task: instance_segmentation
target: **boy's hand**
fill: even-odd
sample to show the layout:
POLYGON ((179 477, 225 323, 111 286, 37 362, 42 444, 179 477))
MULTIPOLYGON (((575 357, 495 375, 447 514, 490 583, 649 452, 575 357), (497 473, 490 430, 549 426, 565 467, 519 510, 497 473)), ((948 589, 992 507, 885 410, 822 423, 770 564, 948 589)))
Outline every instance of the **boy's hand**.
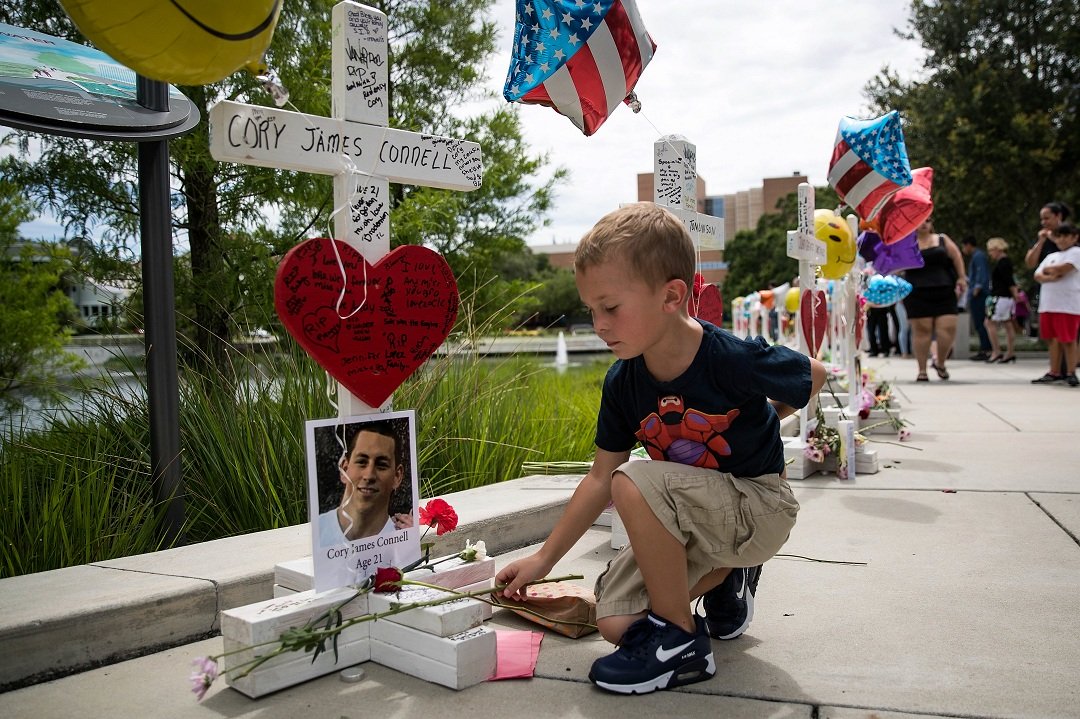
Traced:
POLYGON ((540 557, 539 552, 525 558, 515 561, 498 572, 495 583, 507 585, 502 592, 503 597, 516 600, 525 599, 522 591, 527 583, 544 578, 551 569, 550 565, 540 557))

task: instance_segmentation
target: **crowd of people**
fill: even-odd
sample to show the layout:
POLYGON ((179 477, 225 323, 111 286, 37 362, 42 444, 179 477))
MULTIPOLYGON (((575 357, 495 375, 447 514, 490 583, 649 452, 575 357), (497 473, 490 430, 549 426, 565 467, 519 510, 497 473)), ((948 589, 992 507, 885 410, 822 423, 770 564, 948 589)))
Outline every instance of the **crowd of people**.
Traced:
POLYGON ((1009 257, 1009 242, 1000 236, 987 239, 983 250, 975 237, 965 237, 959 247, 947 234, 936 232, 929 217, 917 230, 917 240, 924 267, 906 270, 903 275, 913 287, 909 295, 894 307, 871 307, 868 312, 867 331, 870 356, 897 354, 917 360, 916 382, 929 382, 928 367, 942 380, 950 379, 947 363, 953 354, 959 312, 968 312, 980 346, 971 360, 997 364, 1016 362, 1016 337, 1035 332, 1032 322, 1032 307, 1037 307, 1037 333, 1048 346, 1049 370, 1032 384, 1065 384, 1073 388, 1080 385, 1076 375, 1080 318, 1080 230, 1068 221, 1071 211, 1063 202, 1049 202, 1040 209, 1040 231, 1024 257, 1025 269, 1032 270, 1037 289, 1030 300, 1017 278, 1017 271, 1009 257))

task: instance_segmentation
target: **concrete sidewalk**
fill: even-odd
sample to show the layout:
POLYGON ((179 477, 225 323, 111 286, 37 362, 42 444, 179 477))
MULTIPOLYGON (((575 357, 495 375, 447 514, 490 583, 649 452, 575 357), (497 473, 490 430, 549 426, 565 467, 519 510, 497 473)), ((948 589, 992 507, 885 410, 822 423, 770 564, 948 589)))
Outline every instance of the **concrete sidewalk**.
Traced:
MULTIPOLYGON (((732 642, 713 642, 718 671, 714 679, 677 690, 628 699, 598 691, 585 680, 590 662, 611 650, 596 634, 575 641, 547 633, 534 679, 487 683, 457 693, 368 662, 365 681, 348 685, 335 674, 253 701, 219 682, 196 704, 186 682, 191 658, 222 651, 210 613, 231 601, 267 590, 243 571, 217 568, 234 580, 207 579, 207 560, 194 555, 196 547, 121 561, 142 562, 140 583, 122 591, 98 644, 149 630, 157 622, 183 623, 188 610, 198 616, 205 639, 0 695, 0 717, 399 717, 437 714, 442 719, 485 715, 625 718, 629 710, 645 716, 760 717, 1080 717, 1080 388, 1029 385, 1047 365, 1043 357, 995 367, 959 359, 949 364, 952 380, 916 384, 913 361, 873 358, 867 363, 893 383, 914 437, 903 445, 877 443, 881 472, 843 482, 821 475, 793 483, 803 510, 783 555, 769 562, 763 572, 754 622, 746 635, 732 642), (185 592, 200 599, 186 611, 175 597, 185 592), (174 585, 163 589, 151 583, 156 578, 174 585)), ((505 546, 549 525, 573 485, 572 480, 523 480, 487 492, 490 499, 456 505, 474 540, 483 526, 505 546), (496 514, 517 506, 517 514, 502 522, 496 514), (494 514, 481 522, 482 505, 494 514)), ((63 612, 70 614, 69 631, 91 620, 54 580, 33 603, 25 592, 39 574, 0 583, 0 664, 9 675, 25 655, 11 651, 63 612), (24 628, 18 644, 13 624, 24 628)), ((252 536, 243 565, 268 576, 274 563, 304 555, 303 527, 252 536)), ((553 571, 583 573, 589 586, 612 555, 607 529, 593 528, 553 571)), ((82 567, 68 576, 85 583, 117 576, 101 567, 82 567)), ((498 628, 536 628, 512 614, 498 611, 490 622, 498 628)), ((66 584, 68 595, 84 596, 89 587, 66 584)), ((500 556, 500 564, 531 551, 528 547, 500 556)), ((62 639, 54 639, 56 653, 68 651, 62 639)), ((443 537, 464 542, 465 531, 443 537)))

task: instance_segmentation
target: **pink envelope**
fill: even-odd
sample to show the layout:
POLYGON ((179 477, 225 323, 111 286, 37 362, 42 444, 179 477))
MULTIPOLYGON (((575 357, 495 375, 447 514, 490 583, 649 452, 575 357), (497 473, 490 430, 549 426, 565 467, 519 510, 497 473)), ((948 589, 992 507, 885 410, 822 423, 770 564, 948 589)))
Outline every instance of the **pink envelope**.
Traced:
POLYGON ((516 678, 529 678, 533 676, 538 657, 540 646, 544 636, 543 632, 504 630, 495 630, 497 643, 497 665, 495 674, 489 680, 498 680, 516 678))

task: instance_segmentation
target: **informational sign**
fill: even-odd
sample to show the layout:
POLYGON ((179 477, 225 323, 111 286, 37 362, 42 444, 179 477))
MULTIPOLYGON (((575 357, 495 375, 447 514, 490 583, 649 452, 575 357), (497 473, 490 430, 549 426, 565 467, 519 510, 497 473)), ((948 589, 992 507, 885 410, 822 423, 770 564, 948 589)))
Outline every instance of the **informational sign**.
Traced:
POLYGON ((0 23, 0 124, 26 130, 94 139, 145 141, 167 139, 189 132, 199 121, 199 112, 178 90, 170 87, 168 111, 159 111, 140 106, 136 100, 136 76, 134 72, 96 49, 34 31, 0 23))
POLYGON ((424 247, 408 245, 398 247, 373 265, 349 245, 325 238, 313 238, 291 249, 279 266, 275 282, 275 307, 285 327, 304 349, 335 379, 373 408, 381 406, 396 388, 433 354, 449 334, 457 315, 458 293, 453 274, 442 256, 424 247))
POLYGON ((359 584, 379 567, 404 567, 420 558, 419 499, 415 415, 412 411, 368 414, 363 416, 307 421, 306 426, 310 522, 312 528, 314 579, 315 590, 321 592, 348 585, 359 584))

